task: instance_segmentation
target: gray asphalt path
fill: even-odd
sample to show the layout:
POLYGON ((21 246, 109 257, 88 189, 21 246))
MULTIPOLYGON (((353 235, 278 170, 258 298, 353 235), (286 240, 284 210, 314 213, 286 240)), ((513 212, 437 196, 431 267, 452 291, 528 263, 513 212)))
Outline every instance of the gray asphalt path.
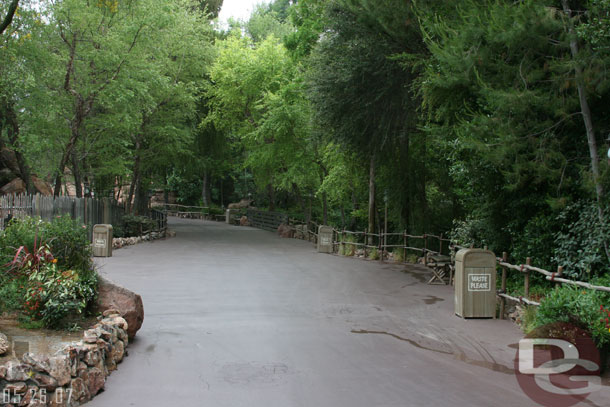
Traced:
MULTIPOLYGON (((463 320, 453 315, 453 294, 450 287, 423 284, 429 273, 421 266, 406 267, 316 253, 312 244, 298 240, 280 238, 269 232, 212 222, 172 219, 169 226, 178 233, 175 238, 115 250, 113 258, 98 260, 101 274, 143 295, 146 316, 143 327, 129 348, 129 356, 108 379, 105 391, 88 404, 93 407, 126 406, 211 406, 344 407, 375 406, 534 406, 518 387, 511 366, 516 344, 523 335, 511 322, 494 320, 463 320)), ((608 405, 608 393, 599 395, 597 405, 608 405)))

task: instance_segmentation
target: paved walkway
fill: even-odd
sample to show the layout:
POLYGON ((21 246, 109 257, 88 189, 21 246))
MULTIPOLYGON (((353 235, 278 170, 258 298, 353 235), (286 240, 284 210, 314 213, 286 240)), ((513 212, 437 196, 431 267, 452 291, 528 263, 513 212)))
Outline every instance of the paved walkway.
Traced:
MULTIPOLYGON (((463 320, 453 315, 453 293, 450 287, 424 285, 429 273, 421 266, 406 267, 316 253, 312 244, 298 240, 278 238, 274 233, 211 222, 172 219, 169 226, 178 233, 176 238, 133 246, 116 251, 111 259, 98 259, 102 274, 142 295, 146 313, 143 327, 129 350, 130 355, 108 379, 105 390, 88 405, 95 407, 128 406, 294 407, 471 406, 534 406, 518 387, 511 367, 515 344, 523 336, 511 322, 495 320, 463 320)), ((598 405, 607 405, 608 393, 599 397, 598 405)))

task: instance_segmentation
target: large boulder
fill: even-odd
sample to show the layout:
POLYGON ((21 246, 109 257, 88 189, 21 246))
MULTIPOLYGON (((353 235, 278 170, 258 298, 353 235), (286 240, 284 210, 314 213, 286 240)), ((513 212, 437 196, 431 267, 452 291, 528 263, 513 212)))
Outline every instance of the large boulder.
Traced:
MULTIPOLYGON (((0 189, 0 195, 7 194, 21 194, 26 193, 26 186, 24 181, 20 178, 14 178, 0 189)), ((45 196, 49 196, 53 194, 51 187, 44 181, 36 176, 32 176, 31 179, 35 189, 39 193, 45 196)))
POLYGON ((34 186, 38 193, 45 196, 49 196, 53 195, 53 191, 49 184, 44 181, 36 176, 32 176, 31 179, 34 186))
POLYGON ((18 178, 14 178, 12 181, 0 188, 0 195, 13 194, 22 194, 26 193, 26 188, 25 184, 22 179, 18 178))
POLYGON ((102 312, 113 309, 118 310, 121 315, 127 322, 128 326, 127 332, 130 340, 134 338, 137 332, 141 327, 144 320, 144 310, 141 296, 100 276, 98 288, 98 296, 97 311, 102 312))
POLYGON ((242 216, 240 220, 240 226, 250 226, 250 223, 247 216, 242 216))
POLYGON ((231 203, 228 205, 228 209, 244 209, 249 208, 251 204, 253 201, 250 199, 243 199, 239 201, 241 202, 235 203, 231 203))
POLYGON ((4 354, 8 351, 10 347, 9 344, 8 339, 5 334, 0 333, 0 356, 4 354))
POLYGON ((294 236, 294 230, 295 229, 290 226, 285 224, 281 224, 278 228, 278 233, 280 237, 287 238, 293 238, 294 236))

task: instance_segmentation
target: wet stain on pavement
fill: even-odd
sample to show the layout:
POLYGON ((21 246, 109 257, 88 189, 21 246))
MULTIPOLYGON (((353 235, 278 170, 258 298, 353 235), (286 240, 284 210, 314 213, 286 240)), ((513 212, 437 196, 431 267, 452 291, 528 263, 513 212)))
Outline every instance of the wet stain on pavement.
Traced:
POLYGON ((352 330, 351 333, 358 334, 367 334, 382 335, 386 335, 394 338, 408 343, 418 348, 444 354, 453 354, 452 352, 435 349, 424 346, 413 340, 399 336, 398 335, 383 331, 379 331, 357 330, 352 330))
POLYGON ((427 297, 423 299, 424 303, 430 305, 434 304, 438 302, 444 301, 444 299, 442 298, 431 295, 428 295, 427 297))
POLYGON ((416 285, 418 283, 427 283, 427 282, 429 278, 427 274, 428 273, 420 272, 416 272, 412 270, 408 269, 403 269, 402 272, 411 276, 417 280, 417 283, 416 282, 408 284, 407 286, 414 285, 416 285))
POLYGON ((498 363, 491 361, 480 360, 476 360, 469 358, 463 353, 454 354, 457 360, 461 361, 470 365, 480 367, 497 372, 510 375, 514 375, 515 371, 514 369, 498 363))
POLYGON ((150 344, 152 345, 147 346, 145 350, 146 352, 151 353, 155 350, 156 346, 155 344, 150 344))
POLYGON ((462 352, 446 351, 425 346, 411 339, 405 338, 388 332, 382 331, 352 330, 351 333, 360 334, 365 334, 386 335, 408 343, 417 348, 443 354, 454 356, 456 360, 466 363, 470 365, 480 367, 500 373, 514 375, 514 369, 495 362, 496 361, 477 360, 469 358, 462 352))
POLYGON ((279 381, 290 372, 288 366, 282 363, 269 363, 247 362, 245 363, 240 363, 228 364, 222 367, 220 374, 226 382, 236 385, 263 384, 272 384, 279 381))

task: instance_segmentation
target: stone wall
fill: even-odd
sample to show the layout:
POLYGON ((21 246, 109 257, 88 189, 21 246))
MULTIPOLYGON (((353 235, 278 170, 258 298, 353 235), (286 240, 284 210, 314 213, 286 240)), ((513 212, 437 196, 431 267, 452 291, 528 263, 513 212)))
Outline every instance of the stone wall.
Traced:
POLYGON ((84 332, 83 340, 68 345, 54 355, 36 355, 29 353, 24 354, 20 362, 8 362, 0 367, 0 406, 11 407, 67 407, 78 406, 90 400, 104 388, 106 378, 117 366, 127 354, 128 338, 128 324, 117 310, 106 310, 96 325, 84 332))

